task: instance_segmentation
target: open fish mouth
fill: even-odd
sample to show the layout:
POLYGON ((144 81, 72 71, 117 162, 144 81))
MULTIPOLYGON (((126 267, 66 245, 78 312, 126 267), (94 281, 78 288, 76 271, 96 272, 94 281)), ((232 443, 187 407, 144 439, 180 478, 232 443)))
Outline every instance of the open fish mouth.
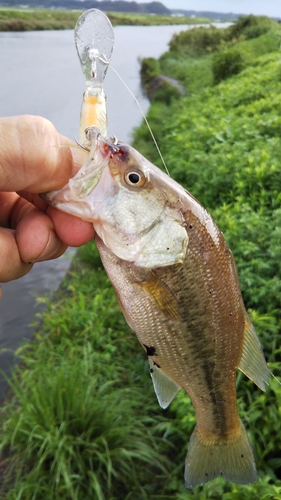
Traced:
POLYGON ((88 127, 85 131, 86 140, 89 147, 82 145, 80 146, 89 151, 89 154, 84 164, 77 173, 62 189, 41 194, 41 197, 47 201, 51 205, 63 211, 87 220, 93 221, 95 211, 93 206, 100 202, 104 202, 105 198, 110 194, 110 189, 104 185, 109 183, 109 179, 105 178, 101 183, 101 177, 104 170, 108 163, 110 156, 118 151, 118 147, 116 143, 116 139, 111 140, 103 137, 97 127, 88 127), (95 204, 89 195, 95 190, 95 204), (100 184, 99 190, 94 189, 100 184))
POLYGON ((90 126, 85 131, 86 140, 90 143, 89 156, 79 171, 73 178, 69 180, 69 186, 72 196, 75 200, 77 198, 80 200, 86 197, 94 190, 100 179, 101 174, 105 166, 107 166, 110 156, 118 151, 118 146, 109 139, 102 136, 98 127, 90 126))

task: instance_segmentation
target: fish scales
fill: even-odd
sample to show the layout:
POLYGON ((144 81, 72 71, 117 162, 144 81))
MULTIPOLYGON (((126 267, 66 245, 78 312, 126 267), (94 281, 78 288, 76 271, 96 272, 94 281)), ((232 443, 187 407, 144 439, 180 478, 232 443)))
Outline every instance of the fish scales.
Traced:
POLYGON ((89 157, 79 172, 62 190, 44 195, 48 202, 59 209, 93 222, 96 232, 96 242, 106 271, 114 287, 127 322, 136 333, 148 356, 153 384, 160 405, 165 409, 181 387, 187 392, 195 409, 197 423, 190 440, 185 465, 185 483, 189 489, 221 475, 229 481, 245 484, 255 481, 257 476, 253 454, 245 429, 238 415, 236 401, 235 376, 238 367, 264 391, 269 373, 258 338, 243 305, 235 263, 222 234, 206 210, 185 190, 130 146, 103 138, 95 127, 87 131, 87 138, 92 145, 89 157))
POLYGON ((107 251, 102 242, 97 242, 100 254, 108 274, 116 290, 128 322, 137 335, 142 345, 154 345, 157 354, 151 358, 178 386, 184 388, 190 396, 196 411, 198 428, 202 424, 214 437, 229 433, 237 424, 238 417, 236 409, 235 374, 241 356, 244 322, 241 312, 241 297, 239 291, 229 285, 232 277, 226 272, 229 268, 228 261, 232 258, 228 249, 221 237, 221 248, 212 248, 213 243, 204 230, 200 230, 200 224, 189 215, 187 222, 192 221, 188 251, 183 264, 159 268, 152 273, 137 268, 132 264, 117 259, 107 251), (178 316, 177 321, 164 309, 155 308, 153 297, 146 290, 146 285, 151 279, 151 273, 161 287, 160 297, 169 291, 170 299, 174 304, 178 316), (208 264, 211 276, 212 267, 217 265, 216 260, 224 251, 224 256, 220 258, 219 267, 222 274, 216 277, 221 286, 214 288, 213 278, 206 279, 206 264, 198 258, 198 254, 208 254, 208 264), (232 331, 232 336, 223 335, 230 327, 232 331), (121 287, 116 280, 127 283, 127 287, 121 287), (226 312, 221 314, 222 306, 226 312))

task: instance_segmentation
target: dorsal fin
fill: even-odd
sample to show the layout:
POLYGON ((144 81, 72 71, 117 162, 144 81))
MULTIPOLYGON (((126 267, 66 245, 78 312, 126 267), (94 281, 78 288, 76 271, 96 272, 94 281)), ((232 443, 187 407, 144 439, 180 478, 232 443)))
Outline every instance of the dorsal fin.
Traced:
POLYGON ((181 388, 174 382, 157 366, 153 360, 149 359, 150 368, 150 372, 152 379, 154 388, 159 404, 163 409, 167 408, 177 393, 181 388))
POLYGON ((245 312, 245 326, 244 333, 243 350, 241 360, 238 368, 249 378, 262 390, 266 391, 265 384, 268 384, 270 373, 265 360, 261 345, 249 316, 245 312))

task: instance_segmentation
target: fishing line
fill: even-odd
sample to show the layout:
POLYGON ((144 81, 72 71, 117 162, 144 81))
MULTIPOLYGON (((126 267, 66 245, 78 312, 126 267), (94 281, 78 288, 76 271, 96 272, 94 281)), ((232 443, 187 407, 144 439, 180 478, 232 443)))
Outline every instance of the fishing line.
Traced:
POLYGON ((281 384, 281 383, 275 375, 269 370, 270 373, 273 378, 277 381, 280 386, 281 384))
POLYGON ((109 66, 115 73, 133 98, 136 103, 138 106, 147 126, 153 140, 155 146, 162 162, 167 173, 170 177, 170 174, 164 159, 152 130, 146 117, 139 102, 133 93, 123 79, 116 69, 110 64, 109 65, 109 66))

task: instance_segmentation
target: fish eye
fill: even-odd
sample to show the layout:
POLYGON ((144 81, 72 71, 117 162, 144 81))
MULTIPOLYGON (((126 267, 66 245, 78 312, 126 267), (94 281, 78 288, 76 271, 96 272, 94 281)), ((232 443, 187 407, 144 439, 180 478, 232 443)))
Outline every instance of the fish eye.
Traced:
POLYGON ((133 172, 128 175, 128 179, 130 183, 137 184, 139 182, 140 178, 139 174, 134 172, 133 172))
POLYGON ((143 172, 139 170, 134 168, 130 168, 125 172, 125 176, 124 177, 127 184, 134 187, 141 187, 145 184, 146 180, 146 178, 143 172))

